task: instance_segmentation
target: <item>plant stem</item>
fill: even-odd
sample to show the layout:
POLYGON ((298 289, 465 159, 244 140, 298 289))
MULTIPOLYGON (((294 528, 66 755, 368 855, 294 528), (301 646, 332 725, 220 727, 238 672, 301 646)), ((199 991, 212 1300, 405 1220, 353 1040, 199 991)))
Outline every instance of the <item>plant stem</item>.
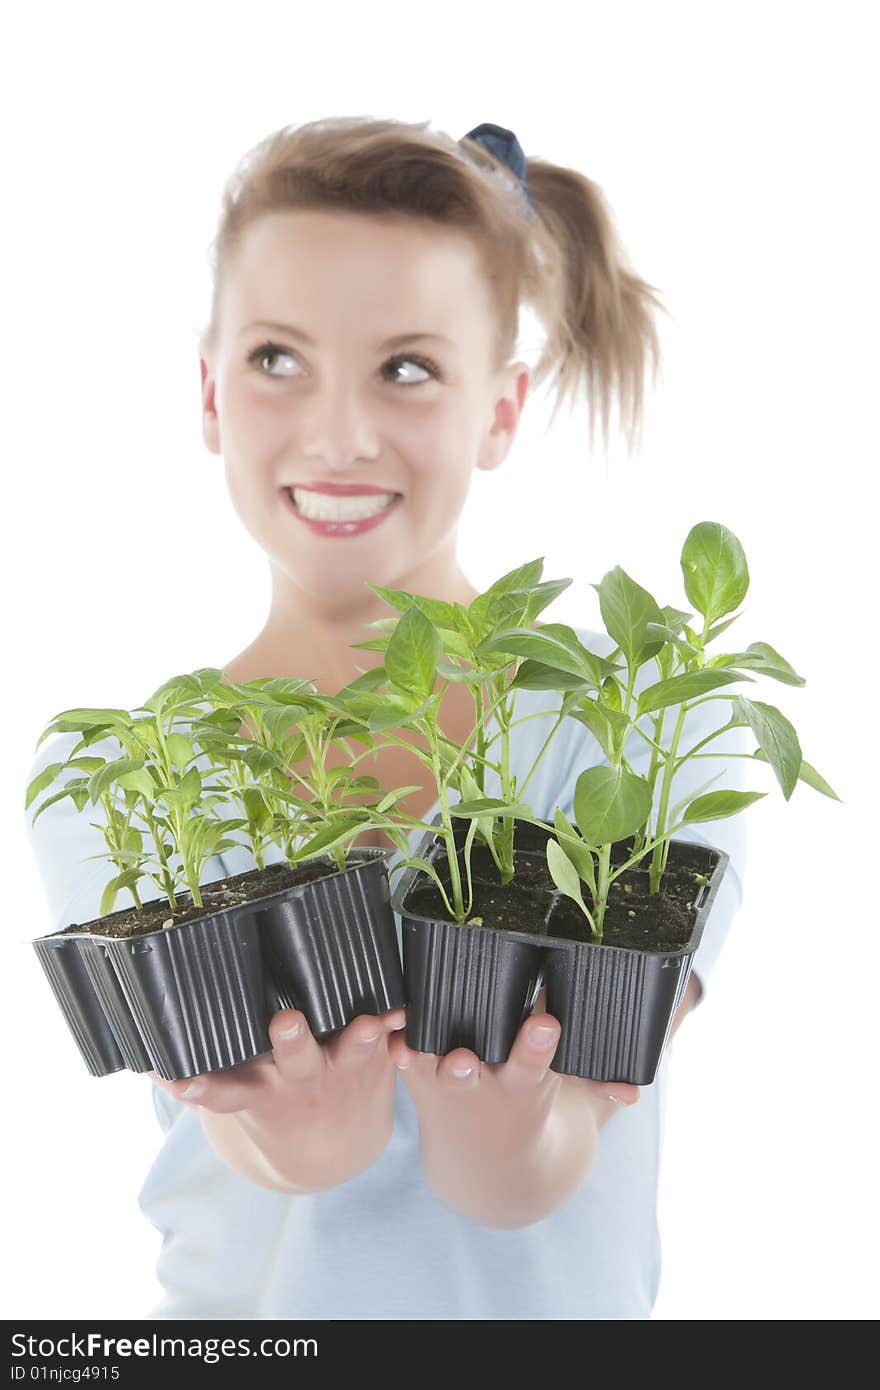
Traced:
MULTIPOLYGON (((661 797, 657 817, 656 835, 664 835, 666 817, 675 769, 675 756, 688 710, 687 703, 680 706, 667 762, 665 764, 661 790, 661 797)), ((649 890, 652 895, 658 893, 662 876, 665 870, 668 854, 668 840, 664 840, 663 844, 656 846, 652 855, 650 870, 650 885, 649 890)))
POLYGON ((485 795, 485 760, 487 743, 485 725, 485 691, 484 686, 481 681, 474 689, 474 695, 477 729, 477 743, 476 752, 478 759, 475 779, 482 794, 485 795))
MULTIPOLYGON (((731 728, 736 726, 736 721, 731 719, 728 723, 708 735, 693 746, 690 750, 677 760, 675 767, 676 772, 678 767, 693 756, 726 756, 725 754, 697 755, 696 750, 704 746, 711 741, 731 728)), ((746 755, 734 755, 737 756, 751 756, 751 753, 746 755)))
POLYGON ((604 917, 607 904, 610 881, 610 872, 611 842, 599 847, 597 854, 598 863, 597 890, 596 899, 594 903, 595 913, 595 924, 594 928, 598 943, 602 942, 604 917))
POLYGON ((453 897, 453 910, 457 921, 464 922, 465 914, 458 861, 451 815, 449 809, 446 782, 443 776, 438 749, 436 723, 426 719, 431 745, 431 755, 434 774, 439 791, 439 801, 441 812, 442 831, 445 841, 452 885, 453 897))

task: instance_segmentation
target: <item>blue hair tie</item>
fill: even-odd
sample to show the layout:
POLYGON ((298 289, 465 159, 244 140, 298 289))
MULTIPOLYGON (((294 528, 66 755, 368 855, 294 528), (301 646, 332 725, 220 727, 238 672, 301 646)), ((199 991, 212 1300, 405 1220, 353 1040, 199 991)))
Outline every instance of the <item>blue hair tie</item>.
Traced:
POLYGON ((484 122, 468 132, 465 137, 476 141, 507 166, 519 181, 531 207, 535 205, 527 184, 527 166, 525 154, 514 132, 495 124, 484 122))

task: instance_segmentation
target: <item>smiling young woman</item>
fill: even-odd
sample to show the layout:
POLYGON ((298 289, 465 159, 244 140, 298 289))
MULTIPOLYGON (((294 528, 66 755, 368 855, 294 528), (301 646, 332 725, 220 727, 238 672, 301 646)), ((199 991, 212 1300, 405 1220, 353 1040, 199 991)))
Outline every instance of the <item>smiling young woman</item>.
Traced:
MULTIPOLYGON (((579 171, 523 154, 511 132, 486 124, 459 140, 421 124, 344 117, 278 130, 246 155, 224 192, 214 251, 212 313, 199 342, 203 436, 210 455, 222 459, 233 509, 267 560, 271 594, 251 640, 222 666, 229 680, 294 675, 331 694, 380 662, 382 654, 354 648, 388 612, 367 584, 468 604, 478 595, 458 561, 458 525, 476 470, 498 473, 513 444, 529 390, 552 378, 556 407, 583 398, 607 441, 613 403, 631 448, 638 437, 646 368, 659 357, 655 290, 628 266, 602 191, 579 171), (547 334, 534 368, 516 357, 520 309, 533 310, 547 334), (393 504, 369 520, 330 498, 355 488, 396 494, 393 504)), ((463 1047, 442 1058, 408 1052, 396 1016, 360 1017, 328 1044, 318 1045, 298 1010, 279 1010, 270 1023, 271 1052, 251 1064, 193 1080, 197 1092, 149 1078, 164 1138, 137 1200, 162 1237, 158 1318, 560 1320, 648 1318, 660 1279, 657 1194, 666 1069, 645 1089, 565 1078, 551 1069, 560 1024, 540 1007, 521 1026, 507 1062, 487 1067, 463 1047)), ((102 888, 87 857, 105 849, 100 823, 77 816, 39 818, 31 835, 62 920, 92 921, 102 888)), ((595 741, 577 720, 566 720, 528 790, 540 818, 571 807, 577 774, 596 759, 595 741)), ((424 817, 436 794, 415 754, 402 747, 359 763, 385 787, 417 785, 402 809, 424 817)), ((453 682, 441 706, 441 727, 458 746, 472 734, 472 697, 453 682)), ((513 774, 532 768, 547 732, 537 718, 520 723, 511 756, 513 774)), ((715 903, 711 931, 723 937, 737 903, 715 903)), ((205 865, 204 882, 227 876, 223 855, 205 865)))

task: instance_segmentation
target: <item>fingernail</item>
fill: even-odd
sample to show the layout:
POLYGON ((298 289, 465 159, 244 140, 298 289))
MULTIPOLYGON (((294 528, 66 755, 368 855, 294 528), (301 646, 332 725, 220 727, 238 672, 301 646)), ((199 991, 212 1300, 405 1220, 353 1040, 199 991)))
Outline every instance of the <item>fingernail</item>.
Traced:
POLYGON ((452 1075, 457 1078, 464 1079, 468 1077, 473 1073, 474 1069, 472 1065, 460 1065, 455 1065, 450 1068, 452 1075))
POLYGON ((409 1062, 406 1058, 397 1060, 395 1064, 398 1069, 401 1070, 407 1069, 409 1066, 409 1062))
POLYGON ((367 1045, 375 1043, 381 1035, 377 1033, 360 1037, 360 1044, 367 1045))
POLYGON ((204 1093, 204 1084, 199 1081, 193 1081, 181 1094, 181 1099, 189 1101, 195 1100, 204 1093))
POLYGON ((302 1032, 302 1023, 296 1022, 286 1029, 280 1030, 277 1035, 279 1039, 286 1042, 295 1040, 302 1032))
POLYGON ((618 1105, 624 1104, 620 1097, 608 1094, 607 1098, 608 1100, 618 1105))
POLYGON ((532 1045, 543 1049, 548 1047, 553 1041, 555 1037, 555 1030, 549 1026, 543 1025, 536 1025, 528 1031, 528 1040, 532 1045))

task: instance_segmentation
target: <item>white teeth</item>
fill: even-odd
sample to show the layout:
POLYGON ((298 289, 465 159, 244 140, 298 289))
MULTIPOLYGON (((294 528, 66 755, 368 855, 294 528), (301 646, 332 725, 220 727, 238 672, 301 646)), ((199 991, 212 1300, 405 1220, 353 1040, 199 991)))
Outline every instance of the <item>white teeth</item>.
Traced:
POLYGON ((334 521, 358 520, 378 514, 394 501, 398 494, 392 493, 341 496, 294 488, 292 494, 296 505, 303 515, 312 519, 334 521))

